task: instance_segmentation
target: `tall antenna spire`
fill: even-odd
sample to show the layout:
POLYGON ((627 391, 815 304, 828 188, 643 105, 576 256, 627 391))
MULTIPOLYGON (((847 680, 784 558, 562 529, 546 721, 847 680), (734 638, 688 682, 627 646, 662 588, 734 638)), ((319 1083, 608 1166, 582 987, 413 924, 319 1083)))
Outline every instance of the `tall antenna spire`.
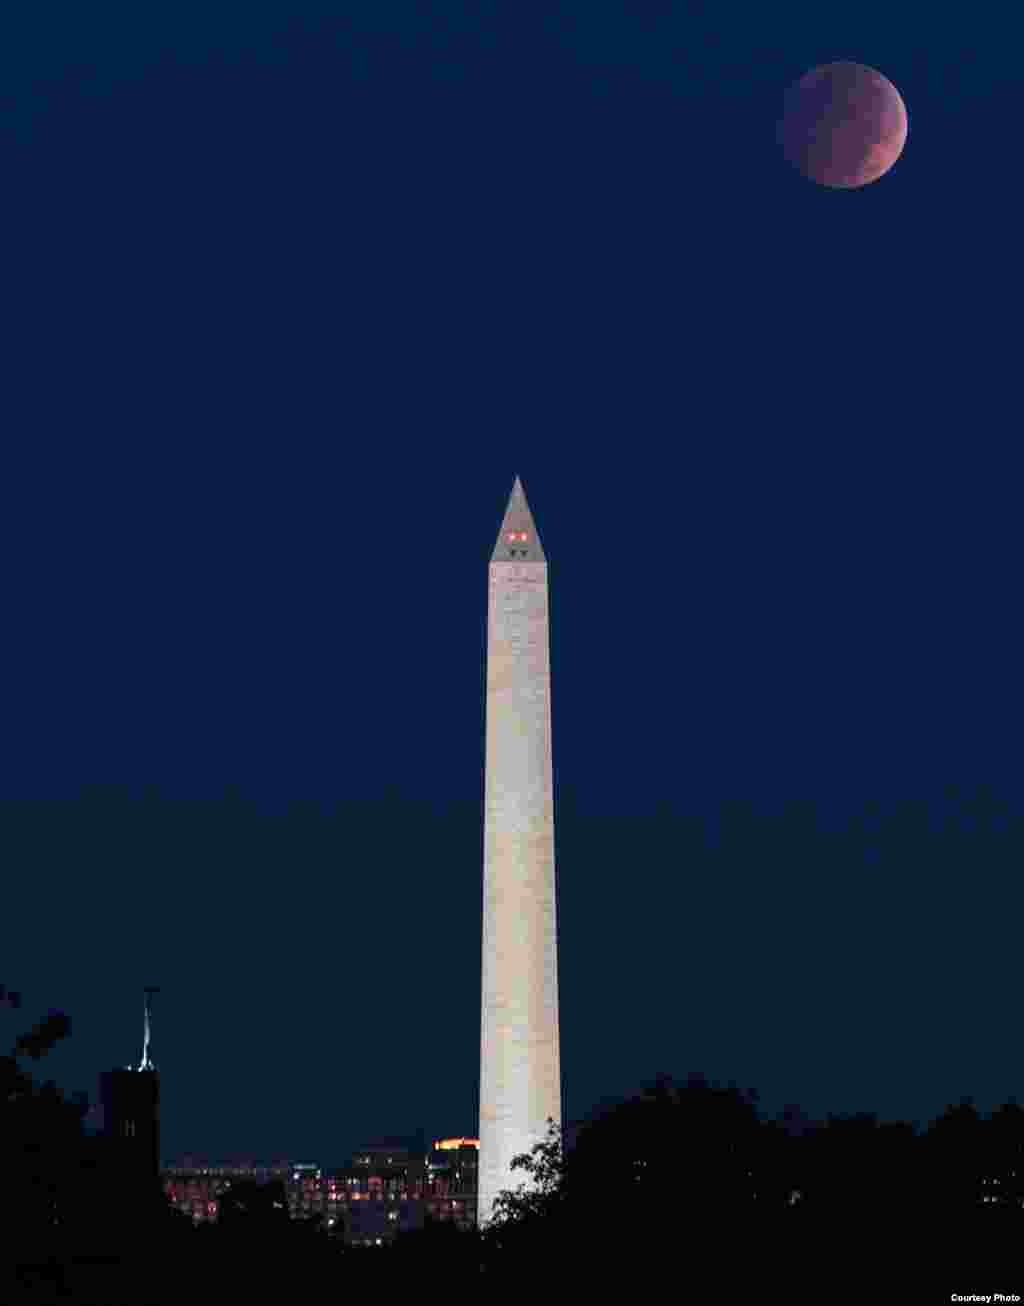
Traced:
POLYGON ((157 1069, 149 1056, 149 1049, 151 1033, 151 996, 159 992, 159 988, 153 986, 144 988, 144 1042, 142 1059, 137 1069, 140 1071, 157 1069))

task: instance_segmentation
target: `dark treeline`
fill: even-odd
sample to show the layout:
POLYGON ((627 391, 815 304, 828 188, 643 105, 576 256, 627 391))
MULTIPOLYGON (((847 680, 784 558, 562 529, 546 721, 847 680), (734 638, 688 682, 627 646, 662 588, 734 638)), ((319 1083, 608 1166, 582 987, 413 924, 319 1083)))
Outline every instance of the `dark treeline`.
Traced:
MULTIPOLYGON (((437 1265, 458 1273, 534 1276, 540 1255, 553 1254, 644 1282, 669 1272, 681 1286, 711 1279, 723 1293, 748 1282, 831 1298, 856 1279, 887 1293, 899 1275, 916 1301, 971 1288, 982 1271, 992 1290, 1014 1292, 1012 1256, 1024 1227, 1024 1112, 1012 1101, 984 1113, 965 1100, 923 1128, 864 1115, 835 1115, 811 1125, 796 1112, 775 1119, 745 1093, 695 1080, 662 1080, 586 1121, 567 1150, 532 1160, 540 1196, 511 1203, 489 1236, 459 1236, 446 1226, 405 1237, 392 1249, 354 1249, 312 1227, 289 1221, 269 1193, 232 1195, 217 1226, 194 1229, 157 1191, 133 1192, 82 1127, 87 1104, 32 1076, 33 1065, 69 1032, 67 1020, 55 1012, 34 1029, 22 1030, 8 994, 0 1103, 4 1273, 0 1301, 59 1301, 54 1284, 66 1278, 70 1301, 221 1300, 322 1278, 325 1287, 437 1265)), ((589 1011, 616 997, 599 987, 609 972, 607 942, 577 908, 606 896, 621 933, 642 934, 650 953, 693 968, 679 988, 720 973, 714 922, 729 909, 730 945, 760 961, 765 987, 798 977, 805 988, 830 966, 861 974, 868 937, 871 970, 885 969, 893 1002, 906 1004, 907 987, 926 988, 930 1020, 965 1019, 963 952, 973 967, 983 938, 986 982, 1000 989, 1013 980, 1015 914, 1004 898, 1024 862, 1024 819, 983 789, 924 800, 872 805, 826 829, 811 803, 788 803, 773 812, 725 803, 716 826, 665 805, 646 815, 602 817, 563 795, 558 824, 563 1009, 589 1011), (685 868, 685 913, 654 909, 648 892, 621 894, 621 867, 654 864, 660 876, 685 868), (801 931, 799 949, 780 947, 773 925, 805 910, 821 927, 801 931), (817 906, 824 874, 847 887, 826 910, 817 906)), ((310 886, 340 867, 354 868, 343 887, 351 914, 376 900, 372 870, 436 850, 429 874, 406 877, 386 922, 395 948, 435 909, 441 887, 462 914, 455 935, 478 939, 480 804, 418 805, 397 795, 334 809, 298 802, 280 817, 265 817, 235 790, 219 801, 175 802, 96 788, 69 802, 0 802, 0 846, 9 887, 9 921, 29 919, 19 908, 40 883, 60 904, 48 943, 93 912, 97 877, 135 892, 142 871, 159 886, 215 868, 232 883, 230 929, 263 928, 269 903, 276 929, 309 928, 308 902, 297 892, 281 895, 275 867, 299 868, 310 886)), ((164 895, 166 929, 217 931, 216 908, 199 922, 190 894, 164 895)), ((827 1029, 805 1020, 801 1036, 828 1057, 827 1029)), ((966 1057, 952 1035, 947 1057, 963 1065, 967 1092, 977 1046, 966 1057)), ((463 1004, 475 1022, 477 996, 467 984, 463 1004)), ((885 1080, 884 1052, 871 1074, 885 1080)))
POLYGON ((983 1275, 995 1291, 1018 1290, 1019 1250, 1024 1227, 1024 1110, 1012 1100, 984 1116, 966 1099, 919 1132, 906 1122, 884 1122, 866 1113, 808 1122, 792 1109, 773 1119, 759 1113, 755 1094, 691 1075, 684 1082, 663 1075, 635 1096, 601 1112, 581 1127, 571 1148, 563 1152, 556 1131, 521 1164, 522 1188, 499 1199, 500 1217, 485 1244, 484 1266, 524 1274, 544 1249, 591 1264, 604 1273, 647 1281, 668 1275, 680 1286, 712 1285, 726 1295, 780 1289, 792 1300, 820 1300, 847 1295, 851 1287, 888 1299, 938 1300, 983 1275))
MULTIPOLYGON (((984 1277, 993 1290, 1013 1292, 1024 1220, 1024 1109, 1011 1101, 985 1116, 968 1101, 950 1107, 924 1131, 864 1114, 810 1122, 793 1108, 772 1119, 759 1112, 755 1094, 692 1075, 681 1081, 664 1074, 633 1096, 602 1108, 578 1126, 568 1147, 556 1130, 515 1167, 522 1182, 499 1199, 495 1220, 483 1234, 458 1233, 451 1225, 430 1226, 380 1250, 345 1247, 342 1227, 329 1234, 318 1222, 290 1220, 283 1183, 237 1183, 223 1199, 217 1225, 197 1226, 171 1206, 157 1183, 122 1172, 82 1126, 86 1102, 66 1100, 52 1083, 39 1083, 28 1068, 71 1032, 68 1017, 53 1011, 38 1026, 15 1035, 0 1065, 0 1156, 4 1253, 0 1300, 7 1302, 153 1303, 218 1300, 315 1290, 332 1301, 357 1285, 424 1282, 422 1274, 485 1275, 503 1289, 519 1279, 527 1287, 553 1259, 575 1274, 646 1288, 670 1282, 680 1288, 713 1286, 729 1295, 784 1290, 788 1300, 818 1300, 855 1288, 928 1300, 984 1277)), ((16 1013, 19 995, 0 990, 5 1005, 16 1013)))

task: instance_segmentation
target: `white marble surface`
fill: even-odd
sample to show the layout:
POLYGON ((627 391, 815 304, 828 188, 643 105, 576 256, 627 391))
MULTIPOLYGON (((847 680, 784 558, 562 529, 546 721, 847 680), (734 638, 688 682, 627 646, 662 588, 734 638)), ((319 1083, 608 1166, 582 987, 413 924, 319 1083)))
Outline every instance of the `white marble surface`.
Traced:
POLYGON ((495 561, 490 567, 487 661, 484 898, 481 1047, 479 1220, 486 1223, 499 1190, 516 1187, 524 1177, 511 1171, 511 1160, 545 1138, 547 1118, 561 1119, 550 693, 547 563, 495 561))

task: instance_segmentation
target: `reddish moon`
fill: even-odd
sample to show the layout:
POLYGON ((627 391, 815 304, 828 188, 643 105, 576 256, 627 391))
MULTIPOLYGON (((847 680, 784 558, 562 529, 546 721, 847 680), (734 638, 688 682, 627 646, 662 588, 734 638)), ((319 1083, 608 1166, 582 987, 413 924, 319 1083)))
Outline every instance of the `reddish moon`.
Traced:
POLYGON ((857 188, 877 180, 890 170, 903 151, 907 139, 908 123, 905 105, 895 86, 879 71, 853 62, 835 62, 812 69, 787 90, 777 136, 786 158, 808 178, 824 186, 835 188, 857 188))

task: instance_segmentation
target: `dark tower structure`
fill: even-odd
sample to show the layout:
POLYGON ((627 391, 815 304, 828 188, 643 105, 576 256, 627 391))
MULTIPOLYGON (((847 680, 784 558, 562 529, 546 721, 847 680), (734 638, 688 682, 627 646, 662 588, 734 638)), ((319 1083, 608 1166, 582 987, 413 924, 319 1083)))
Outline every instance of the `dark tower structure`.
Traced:
POLYGON ((159 1074, 149 1055, 151 999, 157 988, 146 988, 145 992, 143 1057, 138 1067, 112 1070, 101 1075, 100 1093, 103 1110, 103 1131, 108 1159, 125 1180, 159 1183, 160 1166, 159 1125, 159 1074))

